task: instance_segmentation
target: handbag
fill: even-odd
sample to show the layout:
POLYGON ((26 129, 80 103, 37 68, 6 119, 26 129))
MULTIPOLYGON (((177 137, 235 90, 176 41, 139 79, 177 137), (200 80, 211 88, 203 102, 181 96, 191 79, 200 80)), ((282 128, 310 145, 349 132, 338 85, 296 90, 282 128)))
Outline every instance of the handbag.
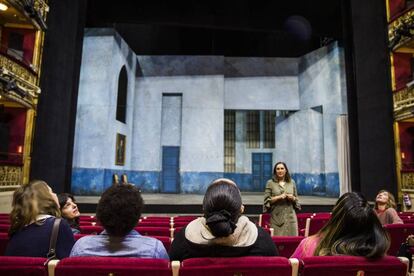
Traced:
POLYGON ((56 245, 59 229, 61 218, 55 218, 52 230, 52 233, 50 238, 49 251, 47 254, 47 261, 44 263, 46 264, 50 261, 54 259, 58 259, 56 257, 56 245))

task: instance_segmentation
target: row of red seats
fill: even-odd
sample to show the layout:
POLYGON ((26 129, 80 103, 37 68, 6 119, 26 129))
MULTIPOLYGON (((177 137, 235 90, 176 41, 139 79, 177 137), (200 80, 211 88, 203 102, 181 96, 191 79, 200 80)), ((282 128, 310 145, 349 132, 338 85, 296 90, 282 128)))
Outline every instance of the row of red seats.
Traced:
POLYGON ((0 257, 0 274, 6 276, 61 276, 84 275, 92 276, 109 275, 124 276, 128 275, 169 276, 209 276, 213 275, 218 276, 240 275, 247 276, 257 275, 266 276, 276 275, 281 276, 329 276, 333 275, 340 276, 370 275, 385 276, 403 276, 407 275, 408 260, 406 258, 386 257, 376 261, 368 261, 365 257, 345 256, 324 256, 322 257, 311 257, 303 259, 300 263, 297 259, 289 259, 282 257, 250 257, 228 258, 198 258, 188 259, 181 262, 176 261, 170 262, 166 260, 158 259, 130 258, 100 257, 82 257, 66 258, 60 261, 56 260, 52 261, 45 267, 46 258, 10 257, 0 257))
MULTIPOLYGON (((294 251, 304 237, 300 236, 292 237, 275 237, 275 236, 271 238, 279 250, 279 255, 288 258, 292 255, 294 251)), ((3 256, 9 239, 8 235, 5 233, 0 233, 0 256, 3 256)), ((169 250, 173 239, 169 237, 161 236, 150 236, 159 240, 163 243, 163 244, 167 251, 169 250)), ((74 234, 75 240, 83 237, 88 235, 82 234, 74 234)))

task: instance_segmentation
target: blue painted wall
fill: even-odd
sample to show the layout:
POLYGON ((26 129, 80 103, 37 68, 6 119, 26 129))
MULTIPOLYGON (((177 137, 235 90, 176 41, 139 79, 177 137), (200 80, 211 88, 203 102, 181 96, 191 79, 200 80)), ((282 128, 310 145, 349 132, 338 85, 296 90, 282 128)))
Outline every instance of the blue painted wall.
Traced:
MULTIPOLYGON (((133 183, 144 192, 155 193, 160 192, 160 178, 161 172, 157 171, 139 171, 84 168, 74 168, 72 176, 72 193, 76 195, 99 195, 112 184, 112 175, 116 174, 120 175, 125 174, 128 176, 128 180, 133 183)), ((214 180, 218 178, 225 177, 231 179, 237 183, 242 192, 258 192, 252 188, 252 178, 251 174, 236 173, 208 172, 181 172, 180 176, 182 184, 182 188, 181 193, 194 194, 204 194, 209 184, 214 180)), ((305 174, 295 173, 291 175, 295 181, 300 195, 337 196, 339 193, 339 177, 337 173, 325 174, 305 174)))

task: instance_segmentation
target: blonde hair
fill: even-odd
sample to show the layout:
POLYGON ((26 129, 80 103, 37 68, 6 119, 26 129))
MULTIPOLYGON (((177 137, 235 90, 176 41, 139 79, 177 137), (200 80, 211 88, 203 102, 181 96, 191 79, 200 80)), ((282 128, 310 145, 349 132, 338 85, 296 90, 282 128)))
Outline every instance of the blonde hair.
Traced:
POLYGON ((46 182, 39 180, 32 180, 28 185, 23 185, 16 190, 13 195, 12 210, 10 215, 11 221, 11 226, 9 232, 10 237, 25 226, 36 220, 36 217, 40 214, 48 214, 56 217, 60 217, 60 210, 58 205, 50 193, 49 187, 46 182))
MULTIPOLYGON (((378 194, 386 192, 388 195, 388 200, 386 206, 387 210, 388 208, 392 208, 396 209, 396 202, 394 197, 392 193, 391 194, 388 190, 382 189, 384 190, 380 190, 377 194, 378 196, 378 194)), ((378 205, 376 201, 375 204, 375 209, 378 209, 378 205)))

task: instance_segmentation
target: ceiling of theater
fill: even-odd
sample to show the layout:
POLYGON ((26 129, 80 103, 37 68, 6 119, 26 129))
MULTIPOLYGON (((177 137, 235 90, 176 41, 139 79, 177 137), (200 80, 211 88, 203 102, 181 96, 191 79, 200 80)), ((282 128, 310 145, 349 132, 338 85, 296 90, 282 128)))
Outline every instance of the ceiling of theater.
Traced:
POLYGON ((334 40, 342 41, 342 28, 343 24, 342 7, 344 1, 338 0, 254 1, 250 0, 228 1, 213 0, 209 1, 170 1, 166 0, 138 1, 125 0, 116 5, 106 5, 107 1, 97 0, 88 0, 88 8, 86 22, 86 27, 113 27, 120 33, 135 52, 142 55, 167 55, 208 55, 297 57, 318 48, 322 45, 334 40))

